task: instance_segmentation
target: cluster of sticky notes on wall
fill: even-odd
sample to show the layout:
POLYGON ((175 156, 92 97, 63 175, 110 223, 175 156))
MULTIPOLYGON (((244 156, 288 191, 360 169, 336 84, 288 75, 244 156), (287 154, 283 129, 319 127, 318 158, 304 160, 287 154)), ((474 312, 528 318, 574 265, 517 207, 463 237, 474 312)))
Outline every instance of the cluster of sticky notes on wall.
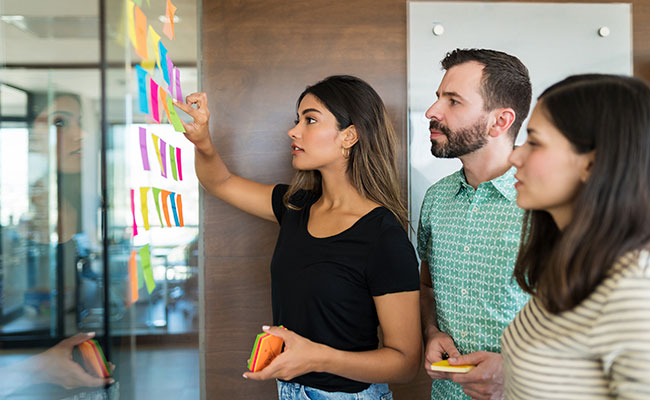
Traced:
MULTIPOLYGON (((174 106, 174 101, 183 101, 180 69, 175 66, 161 37, 147 20, 142 0, 127 0, 125 9, 128 35, 129 41, 140 59, 140 64, 135 66, 135 75, 137 80, 138 100, 137 112, 145 114, 147 121, 159 124, 170 123, 176 132, 185 132, 183 124, 174 106)), ((169 187, 163 188, 141 184, 130 190, 133 238, 151 229, 149 212, 154 208, 161 228, 184 227, 182 195, 169 187)), ((174 139, 164 140, 158 132, 153 132, 140 125, 139 130, 139 149, 143 170, 152 173, 159 167, 160 174, 173 188, 174 182, 183 181, 182 153, 181 148, 170 144, 174 139)), ((128 294, 128 304, 134 303, 139 299, 138 290, 145 286, 150 295, 155 288, 156 283, 153 275, 151 257, 151 242, 131 252, 128 264, 128 276, 130 283, 128 294)), ((177 10, 171 0, 164 0, 165 9, 162 33, 170 40, 175 40, 174 18, 177 10)), ((150 8, 153 0, 146 0, 146 6, 150 8)), ((150 236, 145 235, 144 239, 150 242, 150 236)), ((159 226, 154 220, 152 225, 159 226)), ((169 186, 161 183, 160 186, 169 186)), ((127 42, 123 36, 122 41, 127 42)))

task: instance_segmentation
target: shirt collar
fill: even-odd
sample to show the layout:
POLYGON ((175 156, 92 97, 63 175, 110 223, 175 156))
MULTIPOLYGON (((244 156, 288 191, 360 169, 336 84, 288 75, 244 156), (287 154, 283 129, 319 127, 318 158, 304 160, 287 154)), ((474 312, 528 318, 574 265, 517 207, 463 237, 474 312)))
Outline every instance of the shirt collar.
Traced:
MULTIPOLYGON (((506 173, 486 183, 493 185, 492 186, 504 197, 510 201, 516 201, 517 192, 514 186, 516 180, 514 176, 516 172, 516 167, 511 167, 506 173)), ((456 172, 456 176, 459 184, 457 195, 464 188, 472 188, 467 182, 463 168, 456 172)))

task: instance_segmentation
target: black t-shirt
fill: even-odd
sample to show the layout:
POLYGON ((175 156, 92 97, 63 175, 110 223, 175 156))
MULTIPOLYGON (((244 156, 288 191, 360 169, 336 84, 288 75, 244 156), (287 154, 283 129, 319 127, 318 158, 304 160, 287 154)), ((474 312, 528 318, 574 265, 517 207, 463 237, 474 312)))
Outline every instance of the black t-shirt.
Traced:
MULTIPOLYGON (((344 351, 365 351, 378 349, 377 327, 378 319, 373 296, 419 289, 419 278, 417 261, 414 250, 405 232, 392 213, 384 207, 377 207, 362 217, 350 228, 336 235, 325 238, 315 238, 309 234, 307 227, 311 206, 320 197, 309 191, 299 191, 291 198, 291 204, 302 208, 295 211, 284 206, 282 199, 288 189, 288 185, 278 185, 273 190, 272 201, 273 211, 281 227, 271 265, 273 321, 275 325, 281 325, 313 341, 344 351)), ((308 373, 291 381, 322 390, 355 393, 365 390, 369 384, 326 373, 308 373)))

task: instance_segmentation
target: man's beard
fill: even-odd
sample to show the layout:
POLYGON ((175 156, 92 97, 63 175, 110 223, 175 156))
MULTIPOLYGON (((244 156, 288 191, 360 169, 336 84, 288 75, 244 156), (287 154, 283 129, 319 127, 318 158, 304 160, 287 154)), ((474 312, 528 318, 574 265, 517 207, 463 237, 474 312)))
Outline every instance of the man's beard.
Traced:
POLYGON ((473 152, 483 147, 487 142, 486 118, 480 118, 475 124, 467 128, 464 128, 453 131, 436 120, 430 120, 430 128, 442 132, 447 138, 447 142, 440 143, 432 139, 431 152, 435 157, 442 158, 456 158, 473 152))

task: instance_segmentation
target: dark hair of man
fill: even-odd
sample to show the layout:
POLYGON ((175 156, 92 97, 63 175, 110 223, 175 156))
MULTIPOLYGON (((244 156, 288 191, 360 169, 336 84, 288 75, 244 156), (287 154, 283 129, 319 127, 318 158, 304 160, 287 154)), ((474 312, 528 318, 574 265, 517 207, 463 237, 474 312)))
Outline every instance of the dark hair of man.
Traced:
POLYGON ((578 154, 596 151, 589 177, 577 194, 572 219, 563 231, 559 231, 550 215, 546 211, 530 210, 525 213, 524 228, 520 248, 514 271, 517 282, 526 291, 537 296, 551 313, 557 313, 574 308, 590 295, 606 276, 618 258, 627 252, 645 247, 650 243, 650 101, 650 88, 638 79, 620 76, 591 74, 570 77, 550 87, 540 96, 539 105, 552 123, 570 142, 578 154))
MULTIPOLYGON (((397 167, 396 155, 397 137, 380 97, 368 83, 356 77, 345 75, 329 77, 307 88, 298 98, 297 107, 307 94, 312 94, 335 116, 339 131, 354 125, 358 138, 357 143, 350 149, 347 168, 347 174, 352 184, 361 195, 385 207, 392 212, 406 231, 408 224, 408 214, 401 192, 397 167)), ((320 172, 316 170, 297 171, 283 200, 286 206, 294 209, 298 207, 289 203, 289 199, 299 190, 304 189, 320 194, 322 190, 320 172)))
POLYGON ((520 128, 529 111, 532 95, 532 87, 529 76, 528 70, 519 59, 503 52, 485 49, 457 49, 446 54, 441 63, 444 70, 448 70, 452 67, 472 61, 478 62, 484 66, 481 82, 480 92, 484 102, 484 110, 489 112, 498 108, 512 108, 515 112, 516 117, 508 132, 514 144, 520 128))

